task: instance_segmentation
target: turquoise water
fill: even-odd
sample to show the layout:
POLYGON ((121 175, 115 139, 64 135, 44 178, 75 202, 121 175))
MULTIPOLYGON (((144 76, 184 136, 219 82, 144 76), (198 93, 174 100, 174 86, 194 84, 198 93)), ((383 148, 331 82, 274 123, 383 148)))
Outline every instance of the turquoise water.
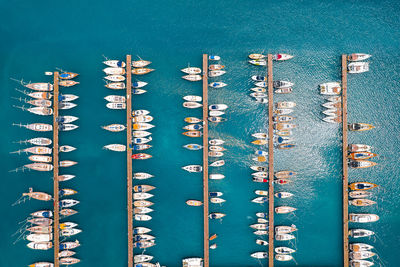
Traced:
MULTIPOLYGON (((104 144, 125 142, 125 135, 105 132, 99 126, 124 121, 124 111, 107 111, 103 97, 111 92, 103 86, 102 55, 112 58, 123 58, 127 52, 151 60, 156 71, 142 78, 149 83, 148 93, 134 99, 134 108, 151 109, 157 126, 153 131, 153 159, 134 164, 134 170, 150 172, 156 176, 149 182, 158 187, 155 191, 153 221, 142 224, 151 227, 157 238, 157 245, 147 251, 165 266, 180 266, 182 257, 202 256, 202 208, 186 207, 184 202, 189 198, 200 199, 202 195, 202 175, 185 173, 180 167, 189 164, 201 163, 201 153, 184 150, 181 146, 194 140, 181 135, 184 116, 200 116, 200 111, 184 110, 181 99, 184 94, 201 94, 201 85, 183 81, 179 69, 188 65, 200 66, 202 53, 219 54, 228 71, 223 80, 230 85, 223 89, 210 90, 209 102, 228 104, 227 122, 210 128, 210 136, 227 139, 226 165, 221 170, 226 180, 210 182, 210 190, 224 191, 225 205, 211 208, 228 214, 221 223, 213 220, 210 224, 210 233, 218 233, 218 248, 210 253, 211 266, 259 266, 258 262, 248 255, 259 249, 248 225, 255 221, 255 212, 268 209, 250 202, 259 186, 250 182, 250 155, 255 149, 250 144, 250 134, 266 126, 266 111, 264 107, 251 101, 249 76, 263 72, 245 63, 250 52, 286 52, 296 56, 292 61, 274 64, 274 78, 294 81, 294 94, 275 98, 297 101, 295 114, 298 127, 294 132, 297 147, 290 151, 275 151, 275 169, 294 169, 300 173, 292 184, 282 188, 297 195, 284 203, 299 208, 292 216, 276 216, 276 223, 295 223, 299 229, 294 247, 298 250, 294 256, 298 266, 342 266, 341 170, 340 129, 335 125, 329 125, 320 121, 323 99, 316 88, 319 83, 340 79, 340 53, 365 52, 373 54, 370 73, 349 76, 349 121, 371 122, 377 127, 372 132, 349 134, 349 141, 371 144, 380 156, 375 160, 380 164, 372 169, 350 171, 351 182, 364 177, 381 185, 374 198, 379 204, 364 210, 381 216, 380 222, 364 226, 375 231, 378 238, 368 241, 376 247, 380 258, 375 260, 377 265, 398 266, 400 216, 397 211, 400 201, 398 196, 399 174, 399 97, 399 3, 394 1, 219 1, 143 1, 110 3, 103 1, 71 1, 67 3, 13 1, 0 1, 1 26, 0 69, 3 144, 0 148, 2 177, 0 212, 4 214, 0 230, 2 236, 0 266, 25 266, 35 261, 52 259, 52 252, 30 251, 23 240, 13 245, 15 238, 10 236, 18 229, 17 222, 21 221, 32 211, 51 206, 34 201, 11 207, 12 203, 31 186, 40 191, 52 192, 51 174, 34 172, 16 173, 7 172, 28 162, 25 156, 8 155, 21 147, 11 141, 30 138, 38 135, 10 125, 14 122, 45 122, 50 120, 23 112, 11 107, 18 102, 10 98, 22 96, 13 89, 18 86, 10 77, 35 81, 47 80, 43 72, 58 67, 80 73, 80 85, 63 91, 79 94, 78 107, 64 113, 80 117, 78 130, 61 134, 60 141, 79 148, 62 158, 80 161, 78 165, 64 171, 78 176, 64 185, 78 190, 79 214, 69 218, 85 230, 77 237, 83 245, 76 250, 82 266, 126 266, 126 173, 125 155, 102 150, 104 144)), ((282 263, 276 262, 277 266, 295 265, 294 262, 282 263)))

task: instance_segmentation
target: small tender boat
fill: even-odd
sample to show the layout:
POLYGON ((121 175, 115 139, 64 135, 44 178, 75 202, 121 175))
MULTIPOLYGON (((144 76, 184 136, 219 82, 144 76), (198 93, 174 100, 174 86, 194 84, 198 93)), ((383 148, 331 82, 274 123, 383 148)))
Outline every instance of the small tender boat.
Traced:
POLYGON ((257 197, 253 199, 252 202, 261 204, 267 202, 268 200, 268 198, 266 197, 257 197))
POLYGON ((154 203, 151 202, 146 200, 138 200, 134 201, 134 207, 148 207, 153 205, 154 203))
POLYGON ((342 122, 342 118, 341 117, 337 117, 336 115, 334 116, 328 116, 321 119, 324 121, 330 123, 340 123, 342 122))
POLYGON ((188 96, 184 96, 183 98, 185 101, 194 102, 200 102, 202 101, 202 97, 201 96, 191 95, 186 95, 188 96))
POLYGON ((148 185, 137 185, 133 187, 135 193, 136 192, 147 192, 155 189, 156 187, 148 185))
POLYGON ((280 53, 276 54, 273 55, 273 60, 278 61, 283 61, 288 60, 293 58, 293 56, 288 54, 280 53))
POLYGON ((147 130, 152 128, 156 126, 153 125, 148 123, 134 123, 132 126, 133 130, 147 130))
POLYGON ((125 68, 119 67, 108 67, 102 70, 108 75, 125 75, 125 68))
POLYGON ((59 147, 59 151, 62 152, 71 152, 75 150, 76 150, 76 148, 72 146, 67 145, 63 145, 59 147))
POLYGON ((377 156, 377 154, 370 152, 353 152, 351 153, 350 153, 348 157, 351 159, 356 160, 364 160, 369 159, 373 157, 377 156))
POLYGON ((275 90, 274 93, 281 94, 285 94, 292 93, 292 89, 291 87, 287 87, 285 88, 280 88, 275 90))
POLYGON ((279 206, 275 208, 275 213, 280 214, 285 214, 296 211, 297 209, 293 207, 287 206, 279 206))
POLYGON ((72 199, 63 199, 65 200, 61 200, 59 205, 60 205, 61 208, 65 208, 64 207, 66 208, 74 206, 78 204, 79 203, 80 203, 79 201, 72 199))
POLYGON ((293 256, 292 255, 284 254, 276 254, 275 257, 276 260, 279 261, 289 261, 293 259, 293 256))
POLYGON ((202 166, 200 165, 188 165, 181 168, 189 172, 201 172, 202 170, 202 166))
POLYGON ((210 213, 209 216, 210 219, 219 219, 227 215, 223 213, 214 212, 216 213, 210 213))
MULTIPOLYGON (((121 75, 110 75, 103 77, 107 80, 114 82, 121 82, 125 80, 125 76, 121 75)), ((113 89, 121 89, 123 88, 119 88, 119 85, 118 88, 110 88, 113 89)))
POLYGON ((372 192, 360 190, 357 190, 349 192, 349 196, 352 198, 358 198, 356 199, 363 198, 364 198, 372 196, 372 192))
POLYGON ((226 73, 226 71, 222 70, 211 70, 213 71, 209 71, 208 74, 209 77, 217 77, 222 75, 226 73))
POLYGON ((190 123, 198 123, 202 122, 202 120, 198 118, 194 117, 186 117, 184 120, 185 122, 190 123))
POLYGON ((250 89, 252 90, 252 91, 260 93, 266 93, 267 92, 266 88, 260 87, 255 87, 250 89))
POLYGON ((137 138, 140 137, 146 137, 150 135, 151 135, 151 133, 146 131, 142 131, 140 130, 138 131, 133 131, 133 137, 137 138))
POLYGON ((353 168, 367 168, 372 167, 378 164, 375 162, 370 161, 366 160, 352 160, 350 161, 349 162, 349 166, 353 168))
POLYGON ((257 59, 253 60, 249 60, 248 62, 253 65, 260 66, 266 66, 267 62, 265 59, 257 59))
POLYGON ((258 54, 256 53, 254 54, 250 54, 249 57, 251 59, 257 60, 265 58, 266 56, 262 54, 258 54))
POLYGON ((253 141, 250 143, 257 145, 265 145, 269 142, 267 140, 263 139, 258 139, 253 141))
POLYGON ((276 234, 275 237, 276 240, 281 241, 285 241, 295 239, 295 236, 290 234, 276 234))
POLYGON ((295 252, 297 251, 293 249, 288 247, 277 247, 274 249, 276 253, 281 254, 290 254, 295 252))
POLYGON ((136 200, 143 200, 148 199, 154 196, 153 194, 142 192, 138 192, 140 193, 133 193, 133 199, 136 200))
POLYGON ((133 138, 132 141, 134 144, 145 144, 151 141, 152 141, 152 139, 150 135, 148 138, 133 138))
POLYGON ((135 255, 134 258, 134 263, 141 263, 150 261, 154 258, 153 256, 141 254, 142 255, 135 255))
POLYGON ((363 229, 353 229, 349 230, 349 235, 354 238, 356 238, 367 237, 375 234, 374 232, 369 230, 363 229))
POLYGON ((119 103, 109 102, 111 103, 107 103, 106 106, 107 108, 112 109, 116 109, 120 110, 122 109, 126 109, 126 103, 119 103))
POLYGON ((104 99, 110 102, 120 103, 124 103, 126 100, 125 96, 117 95, 109 95, 105 97, 104 98, 104 99))
POLYGON ((211 111, 209 112, 209 116, 215 117, 217 116, 221 116, 225 114, 225 112, 216 110, 211 111))
POLYGON ((183 105, 183 107, 192 109, 197 108, 198 108, 202 107, 202 104, 197 102, 184 102, 183 105))
POLYGON ((354 252, 364 251, 368 251, 373 249, 375 248, 371 245, 363 243, 353 243, 349 245, 350 250, 354 252))
POLYGON ((252 253, 251 256, 252 257, 258 259, 264 259, 268 257, 268 253, 266 252, 254 252, 256 253, 252 253))
POLYGON ((24 167, 38 171, 49 171, 53 170, 53 165, 46 163, 30 163, 32 164, 28 164, 24 165, 24 167))
POLYGON ((226 149, 221 146, 210 146, 209 149, 211 151, 225 151, 226 149))
POLYGON ((209 179, 216 180, 224 179, 225 177, 225 175, 221 174, 210 174, 209 177, 209 179))
POLYGON ((280 234, 286 234, 294 232, 298 230, 295 225, 292 224, 291 226, 276 226, 275 229, 275 233, 280 234))
POLYGON ((221 88, 227 86, 227 84, 222 82, 213 82, 209 84, 210 87, 215 88, 221 88))
POLYGON ((105 60, 107 61, 103 61, 103 65, 104 64, 111 67, 122 67, 122 68, 126 66, 125 62, 118 60, 105 60))
POLYGON ((203 205, 202 201, 196 200, 187 200, 186 203, 187 205, 192 206, 199 206, 203 205))
POLYGON ((203 146, 196 144, 186 144, 188 145, 184 145, 183 147, 190 150, 198 150, 203 148, 203 146))
POLYGON ((274 113, 280 115, 287 115, 293 112, 293 109, 288 109, 289 108, 285 109, 274 109, 274 113))
POLYGON ((268 245, 268 242, 264 240, 258 239, 256 240, 256 244, 266 246, 268 245))
POLYGON ((140 179, 138 180, 148 179, 154 177, 154 175, 148 173, 140 172, 136 172, 138 173, 134 173, 133 176, 134 179, 140 179))
POLYGON ((151 158, 152 156, 148 154, 144 153, 136 153, 138 154, 133 154, 132 156, 132 160, 133 159, 143 160, 151 158))
POLYGON ((188 75, 182 76, 183 79, 194 82, 194 81, 198 81, 202 80, 202 79, 201 75, 195 75, 192 74, 188 75))
POLYGON ((210 167, 219 167, 225 165, 225 161, 223 160, 218 160, 209 164, 210 167))
POLYGON ((133 61, 131 63, 133 67, 136 67, 140 67, 138 68, 144 67, 152 63, 150 62, 152 61, 148 61, 140 59, 141 60, 133 61))
POLYGON ((114 132, 118 132, 123 131, 126 129, 126 126, 121 124, 109 124, 111 125, 102 126, 102 128, 108 131, 114 132))
POLYGON ((198 131, 194 130, 196 131, 191 131, 183 132, 182 134, 187 136, 190 137, 200 137, 202 136, 202 132, 198 131))
POLYGON ((136 68, 132 69, 132 74, 137 75, 144 75, 149 73, 153 71, 154 71, 154 69, 148 68, 136 68))
POLYGON ((192 75, 197 74, 201 74, 202 72, 201 68, 195 67, 186 67, 188 68, 181 69, 181 71, 187 74, 192 75))
POLYGON ((52 248, 53 244, 51 241, 47 241, 49 242, 31 242, 27 244, 28 247, 32 249, 39 250, 47 250, 51 248, 52 248))
POLYGON ((351 62, 353 63, 349 63, 347 67, 348 67, 348 72, 351 73, 361 73, 369 71, 369 63, 367 62, 351 62))
POLYGON ((364 223, 375 222, 379 220, 379 216, 375 214, 357 213, 351 213, 350 212, 349 217, 350 222, 364 223))
POLYGON ((126 87, 126 86, 124 82, 115 82, 111 83, 108 83, 104 86, 110 89, 116 89, 114 90, 125 89, 126 87))
POLYGON ((374 125, 363 123, 353 123, 348 125, 348 129, 352 131, 363 131, 370 130, 376 127, 372 126, 374 125))
POLYGON ((289 192, 277 192, 276 194, 275 192, 275 197, 280 198, 288 198, 293 196, 293 194, 289 192))
POLYGON ((77 240, 73 242, 66 242, 60 243, 60 248, 61 250, 66 249, 72 249, 76 248, 80 246, 80 244, 78 240, 77 240))
POLYGON ((226 201, 227 200, 220 198, 216 197, 214 198, 210 198, 210 202, 216 204, 220 204, 226 201))
POLYGON ((59 263, 62 265, 70 265, 75 264, 80 262, 80 259, 75 258, 71 257, 64 257, 66 258, 61 258, 59 259, 59 263))

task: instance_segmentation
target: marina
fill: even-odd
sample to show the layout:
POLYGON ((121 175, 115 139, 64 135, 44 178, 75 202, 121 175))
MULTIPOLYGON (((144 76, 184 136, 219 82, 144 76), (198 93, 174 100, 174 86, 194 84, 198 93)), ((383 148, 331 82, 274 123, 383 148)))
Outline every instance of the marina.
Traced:
POLYGON ((53 174, 53 182, 54 204, 54 208, 53 212, 54 220, 53 228, 54 236, 54 266, 59 267, 60 265, 59 257, 60 249, 60 236, 59 232, 60 228, 60 212, 59 202, 60 204, 59 189, 59 124, 57 120, 59 113, 59 104, 58 100, 59 92, 59 84, 58 86, 59 78, 59 72, 54 72, 54 78, 53 85, 54 89, 53 94, 53 107, 54 111, 53 116, 53 167, 54 165, 53 174))

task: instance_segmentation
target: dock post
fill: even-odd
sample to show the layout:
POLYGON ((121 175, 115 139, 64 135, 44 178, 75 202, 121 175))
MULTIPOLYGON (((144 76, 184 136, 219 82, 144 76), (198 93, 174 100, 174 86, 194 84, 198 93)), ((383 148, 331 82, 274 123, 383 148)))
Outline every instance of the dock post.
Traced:
POLYGON ((269 190, 269 215, 269 237, 268 266, 273 267, 274 263, 274 182, 274 171, 273 150, 274 146, 273 141, 273 88, 273 64, 272 62, 273 58, 272 54, 268 54, 268 62, 267 66, 268 78, 268 138, 269 136, 268 145, 268 155, 269 159, 268 164, 269 190))
POLYGON ((343 53, 341 62, 342 64, 342 142, 342 146, 343 174, 343 247, 344 267, 349 267, 349 238, 348 231, 349 233, 348 220, 349 216, 348 215, 348 162, 347 158, 348 152, 348 133, 347 110, 347 55, 343 53))
POLYGON ((208 185, 208 73, 208 54, 203 54, 203 107, 203 191, 204 223, 203 221, 204 227, 204 267, 209 267, 209 221, 208 217, 209 213, 209 200, 208 196, 209 192, 208 185))
POLYGON ((133 196, 132 191, 133 184, 132 160, 132 150, 131 148, 132 140, 132 88, 131 55, 127 55, 126 58, 126 116, 127 128, 126 127, 127 134, 127 142, 126 146, 127 154, 127 194, 128 232, 128 267, 133 267, 133 260, 134 256, 133 249, 133 196))
POLYGON ((53 160, 53 182, 54 204, 54 225, 53 223, 54 231, 53 229, 54 235, 53 234, 54 242, 54 266, 59 267, 59 210, 60 212, 59 205, 59 182, 58 178, 59 174, 59 154, 58 156, 59 148, 59 142, 58 138, 59 130, 57 119, 59 115, 58 107, 59 105, 58 101, 59 89, 59 73, 54 71, 53 94, 54 94, 53 99, 53 160))

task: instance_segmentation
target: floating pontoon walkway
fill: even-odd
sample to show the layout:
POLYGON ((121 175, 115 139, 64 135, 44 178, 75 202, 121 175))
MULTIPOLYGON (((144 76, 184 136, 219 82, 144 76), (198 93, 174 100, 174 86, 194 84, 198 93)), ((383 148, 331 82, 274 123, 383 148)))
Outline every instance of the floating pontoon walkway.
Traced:
POLYGON ((126 58, 126 119, 127 125, 126 129, 127 133, 127 142, 126 146, 127 154, 127 200, 128 238, 128 267, 133 267, 133 260, 134 256, 133 249, 133 193, 133 185, 132 158, 132 150, 131 148, 132 142, 132 93, 131 95, 132 88, 131 55, 127 55, 126 58))
POLYGON ((347 106, 347 55, 343 54, 341 62, 342 64, 342 133, 343 171, 343 233, 343 261, 344 267, 349 267, 349 241, 348 212, 348 164, 347 160, 348 152, 348 139, 347 106))
POLYGON ((268 122, 268 155, 269 159, 268 164, 269 190, 268 189, 269 199, 269 219, 269 240, 268 249, 269 247, 268 256, 268 266, 273 267, 274 263, 274 171, 273 150, 274 146, 273 141, 273 104, 273 66, 272 62, 273 58, 272 54, 268 54, 267 70, 268 78, 268 122))
POLYGON ((203 54, 203 90, 203 191, 204 223, 204 267, 209 267, 209 217, 208 219, 209 211, 209 201, 208 194, 209 196, 208 179, 208 75, 208 54, 203 54))
POLYGON ((53 223, 54 231, 54 236, 53 234, 54 242, 54 266, 59 267, 59 210, 60 212, 59 205, 59 154, 58 156, 59 150, 59 128, 57 118, 59 114, 58 109, 59 105, 58 101, 59 89, 59 73, 54 71, 54 81, 53 88, 54 92, 53 101, 53 158, 53 182, 54 204, 54 225, 53 223))

